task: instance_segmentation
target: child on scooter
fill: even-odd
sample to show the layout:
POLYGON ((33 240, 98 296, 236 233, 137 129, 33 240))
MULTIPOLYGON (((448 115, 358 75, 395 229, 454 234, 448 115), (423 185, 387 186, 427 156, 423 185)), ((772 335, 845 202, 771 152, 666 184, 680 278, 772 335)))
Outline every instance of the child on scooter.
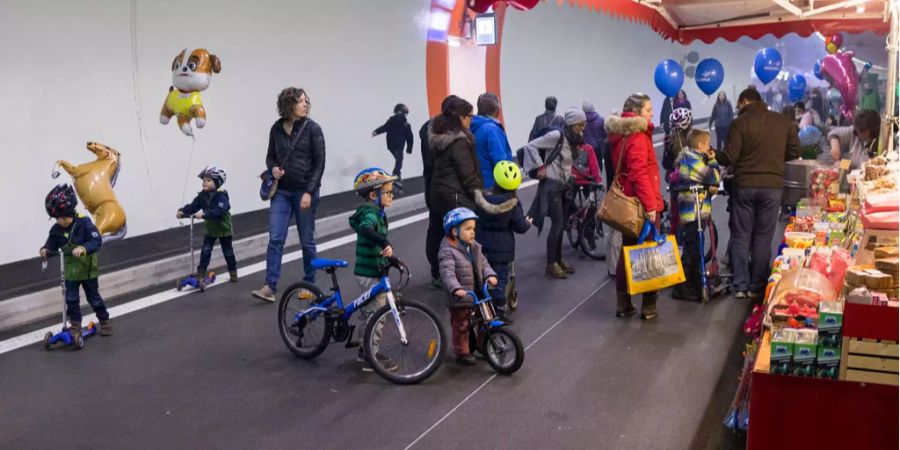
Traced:
POLYGON ((476 362, 469 347, 470 320, 475 301, 468 295, 467 291, 479 292, 485 280, 492 288, 498 285, 497 275, 491 267, 483 253, 481 246, 475 239, 475 228, 478 217, 473 211, 467 208, 456 208, 445 214, 443 221, 445 236, 441 243, 438 255, 439 259, 439 270, 442 282, 450 295, 448 302, 450 316, 453 348, 459 365, 472 366, 476 362))
POLYGON ((702 285, 701 272, 707 269, 700 266, 700 245, 697 220, 704 229, 712 211, 712 196, 716 193, 721 179, 720 168, 715 159, 715 153, 710 144, 710 135, 708 131, 695 129, 689 133, 687 138, 688 148, 682 151, 676 160, 677 170, 674 187, 678 194, 677 201, 683 239, 682 263, 686 278, 685 282, 678 285, 672 290, 672 298, 697 301, 702 299, 702 285), (706 191, 700 191, 701 198, 700 218, 696 214, 694 193, 690 191, 690 186, 701 185, 706 186, 706 191))
POLYGON ((198 279, 205 279, 213 248, 218 238, 226 262, 230 277, 230 282, 238 282, 237 265, 232 244, 233 230, 229 198, 227 191, 220 189, 226 179, 226 170, 212 166, 208 166, 197 175, 202 181, 202 190, 191 203, 184 206, 175 213, 178 219, 188 216, 204 220, 204 240, 197 272, 198 279))
POLYGON ((52 189, 45 199, 45 207, 48 215, 56 220, 44 245, 40 250, 40 256, 45 259, 52 254, 62 250, 64 261, 66 315, 69 321, 69 331, 73 338, 80 338, 82 331, 81 323, 82 317, 80 306, 79 287, 83 288, 87 300, 100 322, 100 336, 110 336, 113 331, 108 312, 99 291, 99 267, 97 254, 102 244, 101 235, 89 217, 76 213, 77 199, 76 194, 71 186, 61 184, 52 189))
POLYGON ((475 198, 480 219, 480 226, 476 237, 481 246, 490 266, 496 273, 498 277, 497 289, 493 290, 493 304, 497 315, 507 323, 513 323, 506 315, 506 290, 509 279, 509 269, 515 258, 515 238, 514 233, 523 234, 530 228, 530 222, 526 218, 516 193, 522 179, 519 167, 511 161, 501 161, 494 167, 493 174, 495 182, 492 193, 485 196, 478 190, 475 198))
MULTIPOLYGON (((350 227, 357 233, 355 256, 356 260, 353 272, 360 288, 365 292, 380 282, 384 260, 393 256, 393 248, 388 239, 388 219, 383 209, 391 206, 394 194, 394 182, 398 177, 389 175, 382 169, 375 167, 362 170, 354 179, 354 189, 366 202, 359 206, 349 220, 350 227)), ((386 305, 387 297, 383 292, 360 308, 358 328, 360 337, 374 311, 386 305)), ((363 346, 360 345, 357 359, 366 373, 373 370, 365 358, 363 346)), ((376 353, 375 357, 382 361, 383 366, 390 371, 390 361, 383 355, 376 353)), ((375 339, 381 339, 379 331, 375 339)))

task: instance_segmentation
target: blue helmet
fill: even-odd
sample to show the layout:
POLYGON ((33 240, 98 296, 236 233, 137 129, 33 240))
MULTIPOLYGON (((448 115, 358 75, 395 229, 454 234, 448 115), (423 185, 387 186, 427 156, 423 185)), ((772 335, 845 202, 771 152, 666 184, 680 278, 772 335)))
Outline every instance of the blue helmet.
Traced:
POLYGON ((459 226, 463 222, 471 219, 478 220, 478 216, 471 210, 464 207, 456 208, 450 211, 444 216, 443 223, 444 234, 449 236, 451 234, 450 230, 459 226))

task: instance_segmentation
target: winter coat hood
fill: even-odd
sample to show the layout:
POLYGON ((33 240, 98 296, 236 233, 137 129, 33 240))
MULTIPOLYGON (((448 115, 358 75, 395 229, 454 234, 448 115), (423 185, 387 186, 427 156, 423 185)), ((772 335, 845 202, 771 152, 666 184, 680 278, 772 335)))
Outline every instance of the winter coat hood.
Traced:
POLYGON ((503 129, 503 125, 499 121, 492 117, 486 116, 477 115, 473 116, 471 125, 470 130, 473 134, 477 133, 478 129, 487 124, 491 124, 492 123, 503 129))
POLYGON ((481 190, 475 190, 475 202, 480 209, 491 215, 500 215, 512 211, 518 204, 519 200, 510 193, 504 194, 488 194, 487 199, 481 190), (495 204, 491 201, 495 201, 500 202, 495 204))
POLYGON ((439 153, 449 148, 456 140, 464 139, 471 142, 470 135, 462 131, 456 131, 440 134, 434 134, 433 129, 429 128, 429 143, 434 153, 439 153))
POLYGON ((586 118, 588 123, 593 122, 601 118, 599 114, 596 111, 592 110, 586 112, 586 118))
POLYGON ((614 135, 628 136, 637 132, 645 132, 649 130, 652 134, 653 125, 641 117, 627 113, 622 116, 609 116, 606 120, 606 129, 609 134, 614 135))

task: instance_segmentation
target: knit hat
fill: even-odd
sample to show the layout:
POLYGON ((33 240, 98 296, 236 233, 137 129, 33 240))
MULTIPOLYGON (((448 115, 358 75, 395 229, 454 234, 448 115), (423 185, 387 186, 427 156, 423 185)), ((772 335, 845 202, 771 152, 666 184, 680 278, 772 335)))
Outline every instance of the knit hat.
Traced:
POLYGON ((594 112, 595 112, 595 108, 593 104, 589 101, 585 100, 583 103, 582 108, 585 113, 594 112))
POLYGON ((585 113, 581 109, 574 107, 569 107, 565 112, 564 116, 566 125, 576 125, 574 124, 586 122, 586 117, 585 113))

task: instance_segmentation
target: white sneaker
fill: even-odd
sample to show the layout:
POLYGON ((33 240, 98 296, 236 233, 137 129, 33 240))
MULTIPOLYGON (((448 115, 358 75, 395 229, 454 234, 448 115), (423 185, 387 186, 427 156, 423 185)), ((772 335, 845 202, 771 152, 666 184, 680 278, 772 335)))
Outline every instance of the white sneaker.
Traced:
POLYGON ((254 297, 264 301, 271 303, 275 303, 275 298, 274 293, 268 285, 264 285, 263 287, 258 290, 252 291, 253 298, 254 297))

